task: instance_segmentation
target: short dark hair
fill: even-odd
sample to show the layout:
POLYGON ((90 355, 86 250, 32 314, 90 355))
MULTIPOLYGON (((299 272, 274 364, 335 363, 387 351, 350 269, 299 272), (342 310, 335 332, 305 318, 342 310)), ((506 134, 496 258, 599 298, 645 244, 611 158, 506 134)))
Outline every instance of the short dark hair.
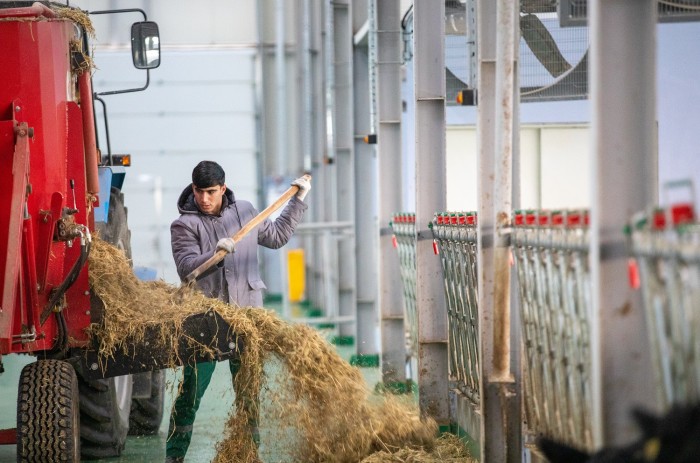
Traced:
POLYGON ((202 161, 193 169, 192 176, 192 182, 196 187, 205 188, 215 186, 225 185, 225 173, 222 167, 218 163, 211 161, 202 161))

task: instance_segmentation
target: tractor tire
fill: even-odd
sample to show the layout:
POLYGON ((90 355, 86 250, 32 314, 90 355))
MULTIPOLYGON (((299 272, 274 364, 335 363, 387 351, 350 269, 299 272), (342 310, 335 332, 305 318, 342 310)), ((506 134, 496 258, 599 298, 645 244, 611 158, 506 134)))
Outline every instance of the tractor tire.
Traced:
POLYGON ((17 461, 21 463, 40 462, 80 462, 80 422, 78 392, 78 382, 75 371, 69 363, 56 360, 39 360, 24 367, 20 376, 17 407, 17 461))
POLYGON ((81 452, 83 459, 95 459, 120 456, 123 450, 128 432, 132 385, 130 375, 120 376, 120 377, 92 380, 88 380, 79 376, 80 404, 80 428, 81 452))
MULTIPOLYGON (((129 418, 131 403, 132 380, 129 375, 113 378, 89 380, 79 376, 81 424, 80 428, 81 454, 83 459, 95 459, 120 456, 124 447, 129 427, 129 418)), ((130 232, 127 221, 127 209, 124 205, 124 195, 118 188, 111 188, 107 223, 97 222, 97 230, 101 239, 113 245, 124 252, 127 258, 131 259, 130 232)))
POLYGON ((151 395, 147 398, 132 398, 129 431, 129 435, 154 435, 158 433, 163 417, 164 409, 165 387, 165 370, 152 371, 150 377, 151 395))

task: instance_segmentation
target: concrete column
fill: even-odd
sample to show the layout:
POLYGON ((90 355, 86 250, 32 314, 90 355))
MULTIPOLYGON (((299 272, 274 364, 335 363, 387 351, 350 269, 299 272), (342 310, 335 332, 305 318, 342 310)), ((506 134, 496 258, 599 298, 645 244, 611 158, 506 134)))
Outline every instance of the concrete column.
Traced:
MULTIPOLYGON (((337 173, 335 188, 337 192, 337 221, 355 221, 355 186, 353 108, 353 82, 352 49, 353 42, 351 6, 349 0, 336 0, 332 2, 333 11, 334 75, 334 113, 336 130, 334 144, 337 173)), ((338 312, 341 317, 356 318, 357 307, 355 239, 351 233, 337 241, 338 262, 338 312)), ((355 337, 356 327, 354 323, 341 323, 339 327, 339 335, 355 337)))
MULTIPOLYGON (((353 62, 354 121, 355 181, 355 191, 356 203, 361 205, 356 211, 356 219, 357 291, 357 356, 371 356, 378 355, 379 349, 377 341, 379 285, 381 277, 378 260, 379 234, 379 225, 377 217, 378 202, 377 159, 375 145, 366 144, 362 138, 373 130, 370 122, 369 57, 366 34, 363 29, 367 21, 369 9, 366 2, 354 1, 352 11, 354 19, 352 28, 355 32, 353 62)), ((399 364, 404 361, 401 355, 399 364)))
POLYGON ((436 212, 446 210, 445 101, 444 24, 444 2, 431 0, 414 0, 414 59, 416 118, 415 122, 416 170, 415 188, 416 192, 416 226, 417 234, 416 263, 416 296, 418 327, 418 385, 420 410, 424 414, 433 417, 441 426, 450 425, 450 416, 448 394, 447 314, 440 260, 434 255, 432 247, 432 235, 427 226, 436 212))
POLYGON ((389 224, 393 214, 402 210, 401 199, 401 81, 400 77, 401 55, 400 0, 370 0, 370 15, 374 14, 374 18, 370 20, 370 46, 376 58, 375 72, 369 77, 376 76, 376 100, 377 122, 376 126, 379 169, 379 218, 380 224, 379 253, 382 360, 383 379, 386 384, 406 382, 406 348, 399 261, 397 251, 393 248, 389 224))
POLYGON ((623 228, 633 214, 657 203, 656 96, 656 36, 657 2, 649 0, 594 0, 589 2, 591 51, 589 73, 592 107, 592 195, 590 257, 592 289, 591 327, 594 445, 620 444, 634 437, 638 431, 630 419, 630 411, 635 406, 653 407, 655 396, 649 370, 650 356, 640 292, 630 289, 627 279, 627 252, 623 228))
POLYGON ((480 377, 481 418, 480 455, 482 461, 520 462, 521 456, 520 404, 515 385, 514 367, 520 364, 511 354, 511 346, 519 342, 518 329, 513 329, 511 324, 509 246, 508 232, 513 200, 513 157, 517 150, 519 94, 517 82, 517 65, 519 33, 518 10, 510 0, 483 1, 477 6, 478 56, 478 113, 477 126, 479 147, 478 152, 478 256, 480 363, 482 371, 480 377))

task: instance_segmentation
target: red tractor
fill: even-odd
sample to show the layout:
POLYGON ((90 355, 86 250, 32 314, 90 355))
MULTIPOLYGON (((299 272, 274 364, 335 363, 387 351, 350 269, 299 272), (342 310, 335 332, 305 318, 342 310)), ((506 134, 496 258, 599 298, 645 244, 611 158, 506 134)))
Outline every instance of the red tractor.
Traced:
MULTIPOLYGON (((134 65, 147 71, 146 87, 94 94, 91 81, 91 61, 86 25, 91 25, 86 12, 47 2, 1 2, 0 11, 0 227, 0 375, 3 371, 2 357, 11 354, 29 354, 38 360, 25 366, 20 375, 16 429, 0 430, 0 444, 17 444, 17 460, 23 462, 74 461, 120 455, 128 433, 154 434, 158 431, 163 412, 163 368, 169 355, 130 345, 131 352, 108 361, 105 368, 99 368, 94 341, 85 334, 88 325, 102 321, 103 305, 90 290, 88 259, 92 234, 99 230, 101 238, 121 248, 130 257, 130 235, 121 187, 130 156, 103 154, 98 145, 93 101, 103 102, 99 95, 146 89, 149 69, 160 65, 158 27, 140 10, 98 11, 89 14, 122 13, 143 13, 144 21, 133 23, 131 40, 134 65)), ((216 327, 222 320, 211 314, 189 320, 185 329, 207 334, 213 345, 221 346, 221 359, 233 356, 231 346, 232 335, 216 327)), ((197 358, 184 352, 181 358, 197 358)))

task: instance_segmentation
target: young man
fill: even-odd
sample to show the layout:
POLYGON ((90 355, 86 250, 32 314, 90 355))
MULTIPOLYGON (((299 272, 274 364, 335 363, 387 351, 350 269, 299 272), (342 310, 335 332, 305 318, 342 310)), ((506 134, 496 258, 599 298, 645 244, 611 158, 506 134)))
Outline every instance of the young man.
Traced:
MULTIPOLYGON (((206 272, 196 283, 205 295, 244 307, 261 307, 264 284, 259 275, 257 252, 258 244, 276 250, 287 243, 308 206, 302 201, 312 186, 304 177, 291 182, 300 188, 275 221, 266 220, 234 246, 233 235, 258 214, 250 202, 236 199, 232 191, 225 186, 225 172, 216 162, 202 161, 192 171, 192 184, 186 187, 178 200, 178 208, 181 216, 171 224, 171 242, 173 254, 179 276, 183 279, 221 248, 228 252, 222 263, 206 272)), ((198 363, 196 368, 185 366, 183 380, 171 414, 170 425, 166 447, 166 462, 183 462, 190 442, 196 413, 213 373, 216 362, 198 363)), ((231 360, 229 367, 233 377, 238 372, 239 364, 231 360)), ((257 423, 251 423, 253 437, 257 438, 257 423)))

